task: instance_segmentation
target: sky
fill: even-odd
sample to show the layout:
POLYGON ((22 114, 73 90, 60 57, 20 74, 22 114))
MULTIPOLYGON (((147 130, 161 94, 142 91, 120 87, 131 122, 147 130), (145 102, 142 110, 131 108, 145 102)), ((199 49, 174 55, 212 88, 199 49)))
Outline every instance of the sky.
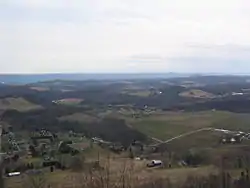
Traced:
POLYGON ((250 73, 250 0, 244 0, 113 0, 0 0, 0 73, 70 73, 74 72, 91 73, 130 73, 185 72, 206 73, 210 72, 217 73, 250 73))

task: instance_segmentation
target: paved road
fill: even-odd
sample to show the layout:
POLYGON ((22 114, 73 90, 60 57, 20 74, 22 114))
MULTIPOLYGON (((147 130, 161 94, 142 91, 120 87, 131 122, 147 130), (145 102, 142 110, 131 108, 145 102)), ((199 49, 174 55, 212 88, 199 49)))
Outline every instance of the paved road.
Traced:
POLYGON ((212 131, 215 129, 211 128, 204 128, 200 129, 193 131, 188 132, 177 136, 167 140, 162 143, 168 143, 174 140, 187 136, 200 132, 207 131, 212 131))
POLYGON ((158 139, 154 137, 152 137, 150 138, 156 141, 160 143, 158 144, 168 143, 180 138, 194 134, 205 131, 221 132, 228 133, 235 133, 239 131, 233 131, 222 129, 218 129, 209 127, 205 127, 207 128, 204 128, 196 130, 181 134, 165 141, 158 139))
POLYGON ((151 137, 151 139, 156 141, 160 143, 168 143, 174 140, 190 135, 200 132, 205 131, 210 131, 214 129, 212 128, 204 128, 196 130, 181 134, 165 141, 159 139, 154 137, 151 137))
POLYGON ((161 143, 165 142, 159 139, 154 137, 150 137, 151 139, 157 142, 161 143))

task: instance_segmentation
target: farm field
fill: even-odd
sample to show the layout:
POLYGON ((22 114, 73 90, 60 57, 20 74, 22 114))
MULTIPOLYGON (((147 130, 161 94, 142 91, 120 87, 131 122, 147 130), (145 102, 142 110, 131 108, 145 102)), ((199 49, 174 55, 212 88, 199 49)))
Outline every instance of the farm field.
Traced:
MULTIPOLYGON (((247 114, 240 114, 228 112, 220 111, 208 111, 189 113, 191 112, 169 112, 157 111, 150 113, 141 112, 138 118, 134 118, 131 111, 120 113, 115 113, 111 111, 104 114, 108 117, 114 117, 125 119, 128 126, 132 127, 149 136, 157 138, 161 140, 167 140, 176 136, 192 131, 204 128, 216 128, 250 132, 250 116, 247 114)), ((68 116, 64 116, 59 119, 64 120, 83 122, 91 122, 96 121, 104 116, 96 114, 95 116, 90 114, 80 113, 76 113, 68 116)), ((191 137, 193 138, 198 137, 204 140, 208 137, 218 136, 218 134, 209 132, 202 132, 198 134, 191 137)))
POLYGON ((53 101, 53 103, 60 105, 76 105, 80 104, 83 100, 84 99, 76 98, 64 98, 66 99, 62 99, 53 101))
MULTIPOLYGON (((208 111, 191 113, 185 112, 169 112, 157 111, 150 113, 141 112, 139 117, 134 118, 131 111, 127 111, 127 113, 115 113, 111 111, 105 114, 106 117, 114 117, 124 119, 126 122, 127 126, 131 127, 143 133, 149 137, 165 141, 172 138, 183 134, 201 129, 208 128, 228 129, 229 130, 250 132, 250 118, 248 114, 238 114, 229 112, 217 111, 208 111)), ((190 136, 185 136, 169 143, 168 146, 172 148, 178 148, 178 150, 185 149, 185 150, 194 147, 214 147, 219 144, 219 140, 224 133, 211 131, 204 129, 206 130, 193 134, 190 136)), ((80 113, 74 113, 76 114, 61 117, 60 120, 76 121, 82 123, 95 122, 104 117, 100 115, 95 115, 80 113)))
POLYGON ((47 87, 30 87, 30 89, 42 92, 43 91, 47 91, 51 90, 47 87))
POLYGON ((249 123, 250 118, 248 114, 239 114, 227 112, 219 111, 206 111, 202 112, 189 113, 183 112, 157 112, 146 116, 142 116, 138 118, 130 118, 126 117, 127 122, 133 127, 142 132, 152 137, 155 137, 159 139, 166 140, 181 134, 191 131, 207 127, 219 128, 224 129, 235 130, 250 131, 250 121, 249 123))
POLYGON ((125 94, 133 96, 142 97, 149 97, 151 93, 150 91, 146 90, 126 90, 121 93, 124 94, 125 94))
POLYGON ((42 106, 34 104, 24 99, 24 98, 19 97, 17 98, 10 98, 0 99, 0 110, 11 110, 26 111, 38 109, 41 109, 42 107, 42 106))
POLYGON ((202 98, 206 99, 213 98, 216 96, 214 94, 210 93, 200 90, 196 89, 191 89, 193 90, 186 91, 179 94, 180 96, 190 98, 202 98))

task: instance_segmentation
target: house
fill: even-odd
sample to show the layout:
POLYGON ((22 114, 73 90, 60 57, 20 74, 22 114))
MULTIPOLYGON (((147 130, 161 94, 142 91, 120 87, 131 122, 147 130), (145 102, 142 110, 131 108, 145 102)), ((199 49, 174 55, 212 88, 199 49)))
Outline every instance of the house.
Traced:
POLYGON ((38 143, 38 141, 46 141, 46 140, 50 142, 53 142, 56 135, 51 133, 50 131, 43 129, 39 130, 41 131, 35 132, 34 132, 30 138, 34 145, 37 145, 38 143))
POLYGON ((242 138, 244 138, 240 135, 227 135, 223 137, 220 142, 223 144, 232 144, 241 143, 242 142, 242 138))

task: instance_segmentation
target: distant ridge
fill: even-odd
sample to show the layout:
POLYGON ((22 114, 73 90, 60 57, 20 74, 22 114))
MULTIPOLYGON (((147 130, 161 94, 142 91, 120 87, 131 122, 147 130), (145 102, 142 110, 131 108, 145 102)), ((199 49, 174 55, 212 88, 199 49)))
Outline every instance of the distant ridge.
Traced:
POLYGON ((250 74, 240 74, 206 73, 181 73, 169 72, 167 73, 68 73, 34 74, 0 74, 0 84, 16 84, 20 85, 33 83, 40 82, 56 80, 111 80, 118 80, 139 79, 164 79, 173 78, 190 77, 213 76, 227 76, 242 77, 247 76, 248 78, 250 74))
POLYGON ((191 74, 171 73, 145 73, 139 74, 131 73, 123 73, 119 74, 117 73, 111 74, 105 73, 87 74, 75 73, 63 74, 65 73, 59 74, 60 73, 56 74, 0 74, 0 83, 5 84, 28 84, 38 82, 53 80, 101 80, 118 79, 116 80, 125 79, 145 79, 164 78, 183 77, 187 76, 191 76, 191 74))

